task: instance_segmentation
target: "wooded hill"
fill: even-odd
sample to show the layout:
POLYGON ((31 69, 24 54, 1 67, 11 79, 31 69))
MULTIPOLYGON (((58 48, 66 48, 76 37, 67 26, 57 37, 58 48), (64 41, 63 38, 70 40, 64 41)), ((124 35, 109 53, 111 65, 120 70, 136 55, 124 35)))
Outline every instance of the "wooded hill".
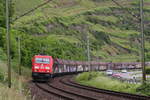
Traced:
MULTIPOLYGON (((87 60, 87 52, 86 47, 87 39, 89 34, 90 47, 90 51, 92 60, 104 61, 123 62, 131 62, 140 60, 140 31, 139 10, 139 0, 116 0, 119 4, 123 6, 123 9, 110 0, 52 0, 48 4, 25 16, 17 20, 11 24, 12 52, 12 58, 17 57, 17 42, 15 38, 20 35, 21 41, 22 64, 30 67, 31 59, 33 55, 42 53, 54 56, 60 58, 64 59, 79 60, 87 60), (137 18, 132 16, 131 14, 138 16, 137 18)), ((18 16, 44 2, 46 0, 13 0, 14 13, 12 19, 16 18, 18 16)), ((144 18, 146 41, 145 43, 146 47, 146 61, 150 60, 150 40, 149 42, 150 32, 149 28, 150 26, 150 0, 144 0, 144 14, 145 20, 144 18)), ((4 43, 0 46, 5 50, 5 28, 2 28, 3 32, 0 33, 1 37, 0 43, 4 43)))

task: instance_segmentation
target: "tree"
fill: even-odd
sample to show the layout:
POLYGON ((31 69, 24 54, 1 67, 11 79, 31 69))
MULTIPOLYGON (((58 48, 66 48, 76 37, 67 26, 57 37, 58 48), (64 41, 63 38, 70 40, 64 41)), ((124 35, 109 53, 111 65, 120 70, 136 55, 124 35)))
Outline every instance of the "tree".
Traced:
MULTIPOLYGON (((5 11, 6 13, 5 4, 5 0, 0 0, 0 47, 4 47, 5 43, 5 34, 6 30, 5 32, 6 23, 5 25, 6 21, 6 16, 5 11)), ((13 16, 14 12, 14 7, 12 1, 10 3, 10 18, 13 16)))
POLYGON ((5 0, 0 0, 0 27, 5 27, 5 0))
MULTIPOLYGON (((0 0, 0 27, 5 27, 6 14, 5 13, 5 0, 0 0)), ((14 5, 11 0, 10 4, 10 8, 9 6, 10 10, 10 17, 12 17, 14 13, 14 5)))

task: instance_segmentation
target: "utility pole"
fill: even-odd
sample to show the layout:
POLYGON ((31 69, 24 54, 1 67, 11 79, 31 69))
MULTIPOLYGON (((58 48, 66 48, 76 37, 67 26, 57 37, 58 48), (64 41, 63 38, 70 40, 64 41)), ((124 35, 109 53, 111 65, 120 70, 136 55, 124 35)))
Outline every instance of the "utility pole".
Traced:
POLYGON ((10 4, 9 0, 6 0, 6 36, 7 50, 7 59, 8 73, 8 87, 11 88, 11 63, 10 50, 10 26, 9 19, 10 21, 9 16, 9 4, 10 4))
POLYGON ((144 19, 143 10, 143 0, 140 0, 140 23, 141 37, 141 59, 142 73, 143 79, 143 83, 145 83, 146 79, 145 66, 145 46, 144 33, 144 28, 143 17, 144 19))
MULTIPOLYGON (((91 60, 90 53, 90 44, 89 37, 89 33, 87 33, 87 52, 88 62, 92 61, 91 60)), ((91 71, 91 67, 89 62, 89 71, 91 71)))
POLYGON ((90 43, 89 38, 89 34, 87 32, 87 53, 88 61, 90 61, 91 60, 90 55, 90 43))
POLYGON ((18 65, 19 71, 19 75, 21 75, 21 45, 20 40, 21 40, 20 36, 17 37, 18 47, 18 65))

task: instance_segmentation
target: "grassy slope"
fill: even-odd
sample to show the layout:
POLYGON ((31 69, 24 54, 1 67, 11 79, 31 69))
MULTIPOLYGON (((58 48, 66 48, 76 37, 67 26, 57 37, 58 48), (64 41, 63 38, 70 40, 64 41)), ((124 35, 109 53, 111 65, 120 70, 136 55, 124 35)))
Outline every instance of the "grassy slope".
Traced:
POLYGON ((26 90, 24 90, 25 88, 24 89, 25 85, 25 78, 23 77, 18 77, 18 75, 12 68, 12 79, 11 83, 12 87, 10 88, 9 89, 6 83, 8 82, 7 79, 8 81, 7 76, 7 67, 5 63, 5 62, 0 60, 0 71, 1 73, 0 78, 1 76, 0 81, 0 100, 12 100, 13 97, 13 100, 28 100, 29 98, 29 92, 28 94, 26 90), (27 93, 26 95, 25 96, 25 92, 27 93))
POLYGON ((29 93, 26 89, 25 91, 26 83, 25 85, 26 81, 26 78, 24 77, 30 77, 27 75, 30 75, 30 71, 28 69, 24 68, 22 68, 23 72, 22 71, 23 75, 24 76, 19 77, 17 73, 16 72, 18 66, 17 65, 16 67, 17 63, 14 63, 17 61, 13 61, 12 66, 12 70, 11 75, 12 75, 11 79, 12 77, 11 83, 12 87, 10 88, 8 88, 7 83, 8 83, 7 70, 6 60, 6 56, 2 49, 0 47, 0 100, 12 100, 13 97, 13 100, 30 100, 29 97, 29 93))
POLYGON ((124 82, 118 81, 120 80, 113 79, 104 75, 103 73, 99 72, 85 72, 81 74, 79 74, 76 78, 75 76, 75 80, 81 84, 95 87, 103 89, 111 90, 116 91, 129 93, 138 94, 146 95, 150 95, 148 91, 150 90, 148 89, 150 89, 148 85, 146 86, 148 87, 144 86, 146 87, 139 85, 141 84, 131 84, 124 82))
MULTIPOLYGON (((78 41, 80 45, 83 45, 79 41, 79 37, 81 37, 83 32, 82 28, 86 25, 91 26, 89 27, 91 28, 86 30, 90 32, 91 45, 91 49, 93 49, 92 54, 93 57, 98 55, 101 59, 102 57, 104 61, 137 61, 139 58, 139 46, 137 41, 131 36, 133 35, 138 36, 139 32, 132 26, 134 26, 138 25, 132 18, 129 14, 124 11, 117 6, 110 0, 104 0, 106 1, 101 0, 97 2, 93 0, 53 0, 52 2, 45 6, 39 9, 35 12, 23 18, 22 18, 15 23, 14 27, 19 29, 23 27, 27 29, 28 30, 30 34, 34 34, 37 32, 41 33, 41 34, 45 33, 52 34, 56 35, 56 37, 61 35, 63 39, 63 37, 68 35, 70 36, 66 39, 69 40, 73 40, 69 37, 75 38, 77 39, 73 42, 78 41), (96 37, 92 34, 96 34, 90 31, 96 31, 97 34, 101 37, 104 35, 110 38, 106 38, 109 40, 102 38, 98 38, 96 37), (50 25, 54 26, 50 31, 48 31, 45 27, 46 25, 50 25), (52 23, 62 25, 58 28, 53 25, 52 23), (122 20, 126 20, 124 21, 130 24, 128 26, 128 24, 122 24, 122 20), (32 32, 31 30, 35 29, 36 27, 37 29, 38 30, 32 32), (74 25, 79 26, 79 29, 75 29, 78 27, 74 27, 74 25), (101 48, 95 49, 95 48, 99 46, 101 48), (129 27, 125 29, 126 25, 129 27), (67 29, 63 27, 68 27, 67 29), (114 59, 116 56, 116 60, 114 59), (105 33, 102 35, 100 34, 105 33), (109 43, 106 42, 109 41, 109 43), (37 23, 35 24, 32 23, 37 23)), ((45 0, 38 0, 38 2, 35 2, 35 0, 26 1, 22 0, 14 0, 15 2, 16 16, 17 16, 21 14, 25 11, 30 9, 36 5, 39 4, 45 0)), ((136 1, 119 0, 118 2, 121 4, 126 7, 132 7, 134 6, 130 4, 138 5, 136 1)), ((149 9, 149 1, 147 0, 145 2, 145 9, 149 9)), ((148 16, 150 15, 147 11, 146 13, 146 17, 147 21, 149 20, 148 16)), ((149 42, 146 42, 146 47, 150 48, 149 47, 149 42)))
POLYGON ((123 92, 127 92, 134 93, 136 92, 136 88, 138 85, 133 84, 123 83, 117 80, 114 80, 110 78, 105 76, 101 73, 95 72, 91 72, 91 76, 94 76, 89 79, 89 73, 84 73, 80 74, 75 78, 76 80, 77 81, 82 84, 92 86, 99 88, 110 90, 118 91, 123 92), (87 80, 88 79, 90 80, 87 80))
POLYGON ((26 2, 25 2, 22 0, 13 0, 13 1, 15 5, 15 11, 18 11, 14 13, 16 14, 14 15, 19 15, 27 11, 33 7, 41 3, 43 0, 26 0, 26 2))

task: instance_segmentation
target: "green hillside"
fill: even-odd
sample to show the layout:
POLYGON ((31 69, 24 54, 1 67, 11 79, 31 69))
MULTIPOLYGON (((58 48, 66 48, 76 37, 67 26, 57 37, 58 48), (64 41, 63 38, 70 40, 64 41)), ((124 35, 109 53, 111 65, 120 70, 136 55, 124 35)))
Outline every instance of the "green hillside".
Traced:
MULTIPOLYGON (((86 46, 87 34, 91 37, 89 38, 90 42, 90 45, 92 60, 97 60, 119 62, 128 61, 130 62, 135 61, 139 61, 140 47, 139 38, 140 40, 140 35, 139 22, 132 15, 127 12, 127 10, 134 14, 138 16, 139 14, 138 1, 120 0, 116 0, 119 4, 124 6, 124 8, 121 8, 115 4, 112 0, 52 0, 51 2, 41 8, 30 14, 26 16, 21 18, 13 23, 12 26, 14 35, 22 35, 22 64, 29 65, 31 57, 35 54, 42 53, 48 54, 58 58, 78 60, 87 60, 86 53, 86 46)), ((14 17, 19 16, 30 9, 35 7, 40 4, 46 0, 14 0, 14 4, 15 12, 14 17)), ((150 0, 145 0, 144 4, 145 22, 145 32, 147 40, 146 41, 146 56, 148 61, 150 58, 150 46, 149 35, 150 17, 149 19, 150 13, 150 0)), ((15 57, 15 50, 14 55, 15 57)))

